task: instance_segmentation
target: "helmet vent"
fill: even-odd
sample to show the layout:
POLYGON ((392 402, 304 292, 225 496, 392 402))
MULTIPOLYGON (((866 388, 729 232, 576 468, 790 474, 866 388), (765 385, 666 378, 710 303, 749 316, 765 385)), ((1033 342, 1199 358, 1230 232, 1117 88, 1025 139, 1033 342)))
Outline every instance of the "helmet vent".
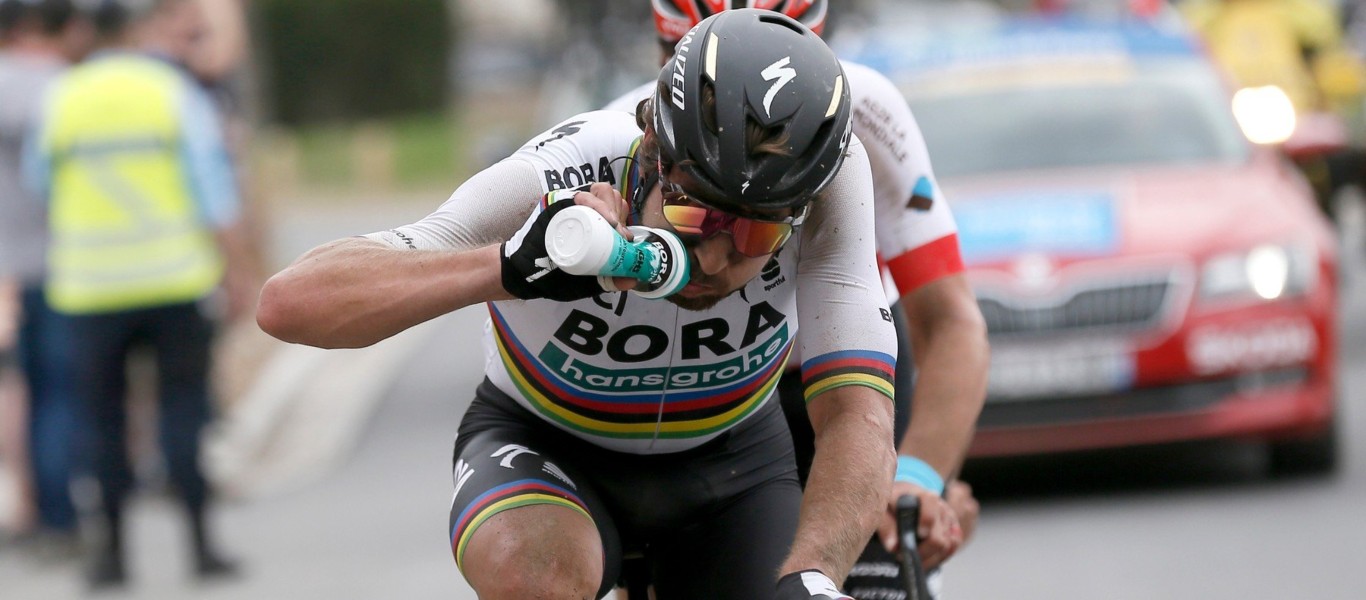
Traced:
POLYGON ((797 26, 796 22, 788 18, 783 18, 779 13, 768 11, 768 14, 760 15, 757 17, 761 22, 781 26, 789 29, 800 34, 805 34, 804 30, 797 26))
POLYGON ((706 81, 701 85, 699 107, 704 126, 707 130, 714 135, 719 135, 718 117, 715 84, 711 81, 706 81))

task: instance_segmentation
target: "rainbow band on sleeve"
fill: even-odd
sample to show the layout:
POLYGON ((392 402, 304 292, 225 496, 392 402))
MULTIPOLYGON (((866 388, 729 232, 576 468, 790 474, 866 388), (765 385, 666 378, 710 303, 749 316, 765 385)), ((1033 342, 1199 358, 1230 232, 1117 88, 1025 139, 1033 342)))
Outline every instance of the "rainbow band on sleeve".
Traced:
POLYGON ((890 399, 894 397, 894 384, 895 358, 882 352, 854 350, 829 353, 804 361, 802 365, 802 373, 805 401, 810 402, 815 396, 835 388, 850 385, 857 385, 870 387, 882 393, 890 399))
POLYGON ((481 524, 497 513, 513 508, 531 505, 544 504, 564 506, 582 514, 592 522, 592 517, 582 500, 574 493, 562 487, 533 479, 524 479, 499 486, 488 491, 473 500, 461 513, 451 531, 451 546, 457 565, 463 572, 463 555, 470 539, 481 524))

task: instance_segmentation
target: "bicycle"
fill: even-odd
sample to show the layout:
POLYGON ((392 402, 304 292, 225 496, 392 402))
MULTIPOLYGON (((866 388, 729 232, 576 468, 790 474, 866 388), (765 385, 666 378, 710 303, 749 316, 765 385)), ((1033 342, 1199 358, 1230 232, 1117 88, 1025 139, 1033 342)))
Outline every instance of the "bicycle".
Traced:
MULTIPOLYGON (((896 505, 896 519, 899 547, 897 555, 900 563, 903 583, 907 593, 906 600, 932 600, 933 596, 929 590, 926 574, 917 547, 919 539, 916 532, 920 511, 919 499, 912 495, 904 495, 898 498, 896 505)), ((630 600, 647 600, 651 598, 649 575, 645 564, 643 552, 628 552, 625 558, 626 563, 623 567, 623 574, 625 597, 630 600)))

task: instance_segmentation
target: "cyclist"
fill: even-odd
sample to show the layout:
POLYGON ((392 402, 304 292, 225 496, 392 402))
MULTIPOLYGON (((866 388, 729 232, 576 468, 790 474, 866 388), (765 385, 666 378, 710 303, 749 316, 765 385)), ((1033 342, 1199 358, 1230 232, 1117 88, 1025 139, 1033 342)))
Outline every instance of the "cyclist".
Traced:
MULTIPOLYGON (((964 273, 953 216, 937 185, 921 132, 904 98, 885 76, 861 64, 841 61, 852 92, 854 134, 865 143, 874 178, 877 246, 895 283, 887 286, 891 303, 900 290, 899 335, 902 342, 897 376, 896 431, 901 464, 896 494, 915 493, 921 497, 923 522, 944 518, 945 505, 936 495, 950 493, 965 512, 977 510, 967 485, 953 482, 946 493, 944 487, 961 465, 986 393, 988 350, 985 324, 964 273), (908 418, 913 404, 915 420, 908 418)), ((819 34, 824 30, 828 1, 746 0, 651 0, 663 60, 667 62, 682 34, 702 18, 740 5, 768 9, 795 18, 819 34)), ((792 369, 783 379, 778 391, 794 438, 800 476, 804 482, 814 448, 798 369, 792 369)), ((846 591, 901 587, 895 560, 875 538, 867 548, 846 591)), ((937 566, 966 541, 966 535, 953 535, 950 539, 928 538, 920 545, 927 567, 937 566)), ((654 87, 649 82, 611 102, 606 109, 631 111, 654 87)), ((958 520, 975 524, 976 514, 963 513, 958 520)))
POLYGON ((409 226, 323 244, 268 281, 257 314, 263 329, 281 339, 326 347, 362 347, 465 305, 488 302, 485 377, 457 432, 449 537, 457 564, 481 598, 599 598, 616 582, 624 549, 648 547, 659 598, 845 598, 836 589, 881 517, 894 465, 890 401, 896 335, 879 281, 872 238, 871 180, 863 145, 850 135, 851 104, 840 63, 818 37, 792 19, 752 10, 727 12, 704 20, 680 41, 679 56, 661 70, 658 89, 637 116, 599 110, 571 117, 467 181, 433 214, 409 226), (604 292, 596 277, 567 275, 547 260, 545 231, 551 218, 574 205, 591 207, 619 229, 627 222, 680 232, 693 276, 685 289, 666 300, 646 300, 632 293, 604 292), (798 485, 787 427, 770 396, 795 344, 807 359, 807 394, 818 447, 805 494, 798 485))

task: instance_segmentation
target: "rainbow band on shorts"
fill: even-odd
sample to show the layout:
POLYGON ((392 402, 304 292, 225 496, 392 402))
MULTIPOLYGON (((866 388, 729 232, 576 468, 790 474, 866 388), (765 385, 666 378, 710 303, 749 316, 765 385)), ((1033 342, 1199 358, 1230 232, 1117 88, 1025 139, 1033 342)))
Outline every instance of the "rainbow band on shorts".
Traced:
POLYGON ((470 502, 456 520, 451 532, 452 550, 458 567, 463 571, 463 555, 470 539, 481 524, 494 515, 508 509, 524 506, 542 504, 565 506, 582 514, 592 522, 592 517, 582 500, 565 488, 535 479, 526 479, 508 483, 491 489, 470 502))

